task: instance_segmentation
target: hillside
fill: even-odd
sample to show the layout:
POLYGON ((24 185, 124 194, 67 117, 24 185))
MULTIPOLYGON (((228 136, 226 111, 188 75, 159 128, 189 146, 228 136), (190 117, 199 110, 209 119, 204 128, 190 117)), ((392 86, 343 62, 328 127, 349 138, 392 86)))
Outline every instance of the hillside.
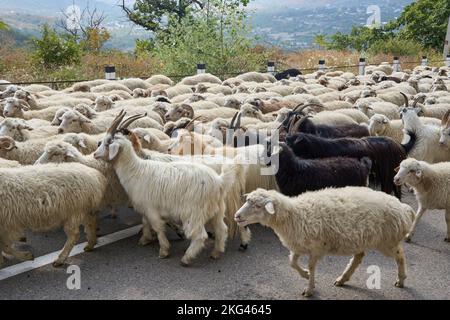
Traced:
MULTIPOLYGON (((321 0, 313 2, 302 0, 290 0, 277 2, 266 0, 256 0, 251 3, 250 9, 252 13, 251 23, 262 44, 274 45, 287 49, 307 48, 313 46, 313 38, 318 33, 331 34, 338 31, 345 32, 350 31, 353 25, 364 25, 368 17, 366 10, 369 4, 376 4, 380 6, 382 21, 386 22, 396 17, 411 0, 363 0, 359 1, 345 0, 321 0)), ((61 17, 61 10, 74 3, 83 8, 89 3, 91 8, 95 7, 107 15, 106 25, 112 35, 111 40, 107 43, 107 47, 130 51, 134 48, 135 38, 148 38, 150 33, 128 22, 121 10, 117 5, 117 0, 24 0, 19 1, 7 0, 0 0, 0 18, 12 26, 16 38, 21 40, 29 36, 38 34, 39 26, 44 23, 52 23, 61 17)))

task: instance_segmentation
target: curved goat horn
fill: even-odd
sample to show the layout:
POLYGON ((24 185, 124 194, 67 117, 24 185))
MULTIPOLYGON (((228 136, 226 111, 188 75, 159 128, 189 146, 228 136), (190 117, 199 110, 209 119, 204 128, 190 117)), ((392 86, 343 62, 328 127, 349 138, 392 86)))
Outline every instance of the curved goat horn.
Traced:
POLYGON ((240 129, 241 127, 241 120, 242 114, 240 111, 237 117, 235 127, 234 129, 240 129))
POLYGON ((239 110, 233 117, 230 124, 229 129, 235 129, 235 122, 237 117, 239 113, 239 110))
POLYGON ((399 93, 404 97, 405 103, 405 107, 409 107, 409 100, 405 93, 401 92, 399 93))
POLYGON ((117 127, 118 129, 119 125, 125 116, 126 114, 126 112, 122 109, 121 111, 116 117, 113 121, 110 127, 108 128, 107 133, 113 136, 117 131, 117 127))
POLYGON ((127 129, 131 124, 132 123, 137 120, 143 118, 147 116, 147 113, 144 114, 131 116, 125 120, 124 120, 122 124, 120 125, 119 130, 127 129))
POLYGON ((450 115, 450 110, 448 110, 443 117, 441 124, 442 127, 446 127, 448 126, 448 122, 450 115))
POLYGON ((202 117, 200 116, 198 116, 194 118, 189 122, 187 123, 184 129, 189 131, 193 131, 195 124, 194 122, 200 118, 202 117))
POLYGON ((421 99, 425 100, 425 96, 420 96, 416 98, 413 103, 413 107, 415 108, 417 104, 418 102, 419 104, 419 101, 423 100, 421 99))

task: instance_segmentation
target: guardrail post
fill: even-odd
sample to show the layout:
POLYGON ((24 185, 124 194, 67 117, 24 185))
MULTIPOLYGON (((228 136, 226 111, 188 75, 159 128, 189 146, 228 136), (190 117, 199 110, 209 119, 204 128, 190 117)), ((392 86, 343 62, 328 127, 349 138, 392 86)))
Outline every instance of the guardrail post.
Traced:
POLYGON ((365 58, 360 58, 359 61, 359 75, 363 76, 364 75, 365 75, 366 62, 365 58))
POLYGON ((322 71, 326 69, 326 67, 325 60, 323 59, 321 60, 319 60, 318 69, 318 70, 322 70, 322 71))
POLYGON ((421 65, 423 66, 427 66, 428 64, 428 60, 427 56, 423 56, 422 58, 421 65))
POLYGON ((115 66, 106 66, 105 69, 105 79, 108 80, 115 80, 116 78, 116 73, 115 66))
POLYGON ((206 65, 203 63, 199 63, 201 64, 197 64, 197 74, 202 74, 206 73, 206 65))
POLYGON ((399 72, 400 70, 400 61, 399 57, 394 57, 393 62, 393 71, 395 72, 399 72))
POLYGON ((275 62, 271 61, 270 60, 267 64, 267 72, 273 75, 275 75, 275 62))

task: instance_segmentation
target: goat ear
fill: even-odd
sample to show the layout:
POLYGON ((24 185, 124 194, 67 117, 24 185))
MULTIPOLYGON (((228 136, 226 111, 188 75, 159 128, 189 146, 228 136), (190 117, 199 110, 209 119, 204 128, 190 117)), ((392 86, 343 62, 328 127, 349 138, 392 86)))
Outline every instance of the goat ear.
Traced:
POLYGON ((151 139, 150 134, 149 136, 148 134, 143 137, 143 138, 146 142, 150 143, 151 141, 151 139))
POLYGON ((275 214, 275 210, 274 206, 272 202, 268 202, 267 204, 266 202, 265 209, 269 214, 273 215, 275 214))
POLYGON ((399 166, 395 168, 394 170, 397 174, 400 170, 400 166, 399 166))
POLYGON ((114 142, 115 143, 110 144, 109 147, 109 159, 110 161, 114 159, 117 155, 119 152, 120 147, 119 144, 114 142))
POLYGON ((421 178, 422 176, 422 169, 421 171, 420 169, 416 171, 415 174, 417 178, 421 178))

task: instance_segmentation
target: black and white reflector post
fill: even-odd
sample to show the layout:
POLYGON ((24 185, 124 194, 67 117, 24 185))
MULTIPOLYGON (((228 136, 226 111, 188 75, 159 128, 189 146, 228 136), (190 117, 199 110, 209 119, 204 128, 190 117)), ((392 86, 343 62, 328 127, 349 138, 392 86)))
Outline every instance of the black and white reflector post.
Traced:
POLYGON ((269 61, 267 64, 267 72, 273 75, 275 75, 275 62, 269 61))
POLYGON ((206 65, 204 64, 197 64, 197 74, 202 74, 206 73, 206 65))
POLYGON ((359 61, 359 75, 363 76, 364 75, 365 75, 366 62, 365 58, 360 58, 359 61))
POLYGON ((421 65, 423 66, 427 66, 428 64, 428 60, 427 56, 423 56, 422 58, 421 65))
POLYGON ((324 71, 326 68, 325 60, 319 60, 318 70, 320 70, 324 71))
POLYGON ((116 78, 116 73, 115 66, 106 66, 105 69, 105 79, 108 80, 115 80, 116 78))
POLYGON ((395 72, 399 72, 400 70, 400 59, 398 57, 394 57, 393 62, 393 71, 395 72))

